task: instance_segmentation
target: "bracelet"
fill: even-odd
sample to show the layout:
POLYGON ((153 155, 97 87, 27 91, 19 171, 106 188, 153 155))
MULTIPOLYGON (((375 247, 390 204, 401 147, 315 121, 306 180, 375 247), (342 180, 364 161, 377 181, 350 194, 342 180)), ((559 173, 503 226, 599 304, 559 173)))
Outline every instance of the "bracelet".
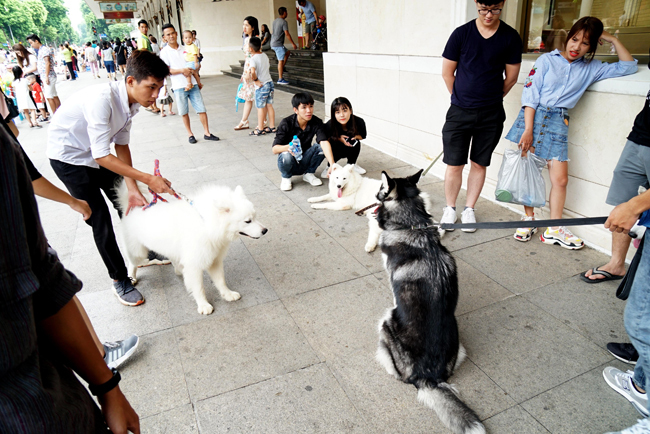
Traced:
POLYGON ((121 379, 120 373, 118 372, 116 368, 112 368, 113 377, 106 382, 100 385, 89 385, 89 389, 92 394, 96 396, 104 395, 113 389, 117 386, 121 379))

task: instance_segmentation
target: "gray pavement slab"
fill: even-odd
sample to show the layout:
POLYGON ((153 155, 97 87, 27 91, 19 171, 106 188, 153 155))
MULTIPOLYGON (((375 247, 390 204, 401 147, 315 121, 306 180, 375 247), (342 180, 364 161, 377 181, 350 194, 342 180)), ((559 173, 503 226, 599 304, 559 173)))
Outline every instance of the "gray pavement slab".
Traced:
MULTIPOLYGON (((38 199, 46 235, 66 266, 85 283, 79 296, 102 340, 117 340, 136 332, 142 338, 138 352, 122 368, 122 389, 141 418, 143 433, 290 432, 447 433, 433 412, 417 402, 415 388, 393 379, 375 360, 378 320, 393 300, 379 252, 366 254, 367 220, 348 211, 312 210, 306 199, 327 193, 327 186, 313 187, 294 176, 294 190, 281 192, 277 158, 270 152, 274 136, 248 137, 249 130, 233 131, 242 114, 234 111, 232 100, 238 81, 228 77, 205 77, 203 93, 212 133, 222 138, 219 142, 206 142, 197 115, 190 109, 191 124, 198 143, 190 145, 180 116, 161 117, 142 111, 133 120, 131 151, 135 167, 151 173, 154 159, 160 159, 161 172, 186 196, 208 182, 243 188, 269 232, 259 240, 243 238, 233 242, 224 263, 227 284, 243 296, 234 303, 223 301, 206 273, 204 282, 208 299, 216 308, 211 316, 198 315, 195 302, 170 265, 140 268, 138 289, 146 296, 146 304, 133 308, 120 305, 110 290, 111 281, 95 248, 91 229, 67 206, 38 199)), ((460 297, 457 312, 462 340, 470 356, 451 379, 467 403, 477 411, 491 433, 597 433, 632 425, 638 416, 629 404, 607 386, 600 375, 603 367, 616 361, 603 349, 608 341, 628 341, 622 323, 624 303, 614 298, 615 283, 588 285, 576 278, 579 273, 606 262, 606 256, 588 248, 577 252, 541 244, 536 237, 526 244, 514 241, 511 230, 466 232, 448 232, 441 241, 456 257, 459 273, 460 297)), ((384 170, 392 176, 408 176, 419 169, 362 144, 359 163, 374 179, 384 170)), ((39 131, 19 126, 21 143, 46 178, 61 187, 44 154, 48 126, 39 131)), ((476 207, 478 221, 518 220, 520 216, 482 197, 476 207)), ((434 218, 439 219, 445 202, 443 181, 429 174, 420 181, 420 187, 431 195, 434 218)), ((84 75, 74 83, 61 83, 59 91, 63 101, 74 91, 99 82, 84 75)), ((292 113, 289 93, 275 94, 277 121, 292 113)), ((324 119, 325 105, 315 103, 315 114, 324 119)), ((117 213, 112 210, 115 233, 121 232, 117 213)), ((460 218, 466 194, 462 190, 458 200, 460 218)))

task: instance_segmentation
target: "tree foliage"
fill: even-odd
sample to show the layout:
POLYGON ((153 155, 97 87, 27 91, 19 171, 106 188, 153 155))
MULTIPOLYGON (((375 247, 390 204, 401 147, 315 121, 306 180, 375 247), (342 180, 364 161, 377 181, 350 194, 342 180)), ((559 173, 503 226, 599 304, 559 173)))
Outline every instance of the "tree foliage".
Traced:
POLYGON ((26 42, 26 36, 36 32, 44 43, 60 43, 64 41, 77 42, 79 37, 77 33, 72 27, 70 20, 67 15, 68 10, 64 5, 62 0, 0 0, 0 30, 4 32, 5 40, 12 42, 12 37, 17 42, 26 42))
POLYGON ((107 25, 104 19, 98 19, 83 0, 80 8, 84 19, 84 24, 80 25, 79 27, 81 31, 81 41, 84 42, 95 40, 100 40, 99 34, 106 34, 108 39, 112 40, 119 37, 121 39, 129 35, 134 28, 131 24, 113 24, 107 25), (97 31, 97 36, 93 35, 92 28, 95 27, 97 31))

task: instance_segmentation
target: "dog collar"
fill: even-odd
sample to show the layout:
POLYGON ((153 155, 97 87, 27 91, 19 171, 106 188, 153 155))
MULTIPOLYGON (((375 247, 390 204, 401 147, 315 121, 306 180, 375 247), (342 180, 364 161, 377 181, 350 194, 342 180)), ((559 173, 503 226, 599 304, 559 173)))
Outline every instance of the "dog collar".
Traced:
POLYGON ((390 198, 388 198, 381 202, 377 202, 363 208, 355 212, 356 216, 361 216, 368 210, 374 207, 375 207, 375 210, 373 210, 373 214, 376 214, 380 206, 382 206, 383 202, 392 201, 394 199, 390 198))

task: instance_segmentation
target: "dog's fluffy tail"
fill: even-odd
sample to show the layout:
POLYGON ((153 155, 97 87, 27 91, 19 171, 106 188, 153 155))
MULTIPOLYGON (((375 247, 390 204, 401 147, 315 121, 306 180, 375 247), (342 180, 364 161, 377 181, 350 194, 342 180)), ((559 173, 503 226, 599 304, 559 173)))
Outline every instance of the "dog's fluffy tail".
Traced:
MULTIPOLYGON (((124 214, 128 207, 129 193, 127 188, 126 183, 123 178, 115 183, 114 189, 116 193, 117 199, 117 205, 120 211, 124 214)), ((136 181, 138 187, 140 191, 143 195, 147 201, 151 201, 151 195, 148 191, 147 186, 138 181, 136 181)))
POLYGON ((440 382, 437 386, 425 385, 418 387, 418 399, 421 403, 434 410, 441 421, 453 432, 457 434, 486 434, 485 428, 476 413, 460 400, 455 389, 449 384, 440 382))

